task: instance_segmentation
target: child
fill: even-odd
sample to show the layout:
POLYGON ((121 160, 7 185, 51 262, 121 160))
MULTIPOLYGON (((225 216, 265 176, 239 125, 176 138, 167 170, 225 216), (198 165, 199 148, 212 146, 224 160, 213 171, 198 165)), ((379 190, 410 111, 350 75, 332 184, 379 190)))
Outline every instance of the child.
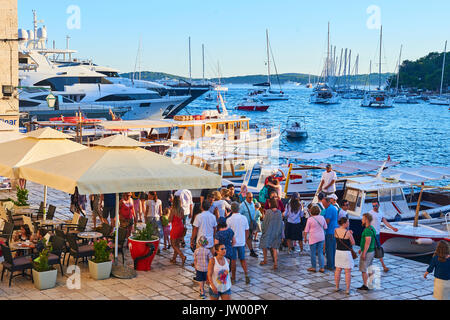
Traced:
POLYGON ((448 243, 445 241, 440 241, 437 246, 436 251, 433 257, 429 267, 424 275, 426 279, 428 274, 434 271, 435 282, 434 285, 434 293, 433 297, 438 300, 450 300, 450 249, 448 243))
POLYGON ((198 246, 194 253, 194 263, 196 271, 196 279, 199 283, 200 289, 200 298, 204 300, 206 297, 204 289, 204 286, 207 279, 207 276, 209 261, 214 257, 209 249, 205 248, 208 244, 208 241, 205 236, 201 236, 198 241, 198 246))
POLYGON ((169 220, 170 210, 171 209, 167 208, 163 210, 165 211, 161 217, 161 223, 163 228, 164 242, 164 246, 163 250, 171 249, 170 248, 170 234, 171 228, 169 220), (167 246, 168 243, 168 248, 167 246))

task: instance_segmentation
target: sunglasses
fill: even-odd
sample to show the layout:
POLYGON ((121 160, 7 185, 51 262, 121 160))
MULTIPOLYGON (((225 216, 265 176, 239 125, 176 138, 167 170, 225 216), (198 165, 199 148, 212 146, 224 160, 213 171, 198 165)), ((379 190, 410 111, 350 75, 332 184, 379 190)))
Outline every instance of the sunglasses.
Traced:
POLYGON ((227 249, 225 248, 220 248, 219 251, 225 251, 227 249))

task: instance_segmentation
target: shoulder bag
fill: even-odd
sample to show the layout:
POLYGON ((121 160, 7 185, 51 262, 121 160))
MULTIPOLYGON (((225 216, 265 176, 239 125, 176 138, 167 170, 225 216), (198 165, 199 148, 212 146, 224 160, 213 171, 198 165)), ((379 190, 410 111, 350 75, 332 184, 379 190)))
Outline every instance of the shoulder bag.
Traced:
POLYGON ((374 233, 375 242, 375 257, 376 259, 380 259, 384 257, 384 250, 378 241, 378 240, 375 233, 373 231, 372 227, 371 229, 372 233, 374 233))
MULTIPOLYGON (((342 239, 338 237, 337 238, 337 234, 335 230, 335 238, 339 240, 342 245, 349 250, 350 250, 350 251, 352 255, 352 257, 354 260, 357 259, 358 256, 356 252, 351 247, 347 246, 343 240, 344 239, 342 239)), ((344 238, 347 233, 347 231, 344 236, 344 238)))
POLYGON ((244 203, 247 209, 249 215, 250 223, 249 227, 251 231, 253 231, 257 229, 257 225, 254 219, 252 218, 250 209, 249 208, 247 204, 247 202, 248 201, 244 200, 244 203))

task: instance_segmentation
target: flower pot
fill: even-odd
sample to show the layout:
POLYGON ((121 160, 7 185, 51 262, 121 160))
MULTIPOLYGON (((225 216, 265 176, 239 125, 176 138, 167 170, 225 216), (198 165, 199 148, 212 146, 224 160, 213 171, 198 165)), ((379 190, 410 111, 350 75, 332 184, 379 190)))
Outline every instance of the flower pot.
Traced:
POLYGON ((95 280, 104 280, 110 278, 112 267, 112 261, 110 261, 102 263, 96 263, 90 260, 88 262, 89 266, 89 270, 91 277, 95 280))
POLYGON ((52 270, 45 272, 37 272, 37 271, 33 269, 32 272, 34 284, 37 289, 42 290, 50 289, 55 287, 57 278, 57 270, 52 270))
POLYGON ((138 271, 151 271, 151 264, 154 258, 157 253, 159 245, 159 239, 150 241, 141 241, 133 240, 132 237, 129 237, 128 242, 130 253, 133 260, 146 256, 150 253, 150 247, 147 245, 152 244, 154 247, 154 251, 152 255, 143 259, 138 261, 136 269, 138 271))

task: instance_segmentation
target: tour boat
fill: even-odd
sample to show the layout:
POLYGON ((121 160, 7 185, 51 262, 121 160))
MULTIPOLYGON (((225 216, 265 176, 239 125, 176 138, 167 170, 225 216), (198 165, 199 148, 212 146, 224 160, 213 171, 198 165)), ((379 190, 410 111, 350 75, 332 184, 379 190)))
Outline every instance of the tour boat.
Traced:
POLYGON ((267 111, 269 107, 269 105, 265 104, 261 101, 257 99, 253 98, 247 98, 238 104, 238 106, 234 109, 244 111, 267 111))

